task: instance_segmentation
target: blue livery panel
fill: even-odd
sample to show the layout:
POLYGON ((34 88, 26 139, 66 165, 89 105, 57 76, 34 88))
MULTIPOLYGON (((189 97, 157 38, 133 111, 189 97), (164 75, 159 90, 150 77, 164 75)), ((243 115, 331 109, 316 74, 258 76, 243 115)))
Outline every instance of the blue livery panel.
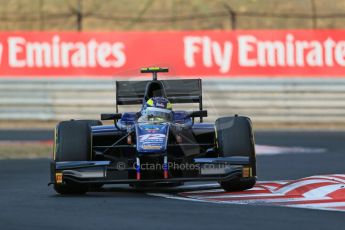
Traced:
POLYGON ((136 125, 137 148, 137 152, 140 153, 161 153, 167 150, 167 141, 169 133, 169 124, 167 123, 159 124, 155 124, 141 123, 136 125))

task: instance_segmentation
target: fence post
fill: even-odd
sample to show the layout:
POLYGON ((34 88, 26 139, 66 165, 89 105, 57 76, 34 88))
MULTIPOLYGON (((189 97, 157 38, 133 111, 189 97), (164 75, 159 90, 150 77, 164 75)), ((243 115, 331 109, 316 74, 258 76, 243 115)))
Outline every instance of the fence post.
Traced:
POLYGON ((236 13, 228 4, 224 3, 224 6, 228 13, 230 18, 230 22, 231 28, 232 30, 236 30, 237 23, 236 18, 237 20, 236 15, 236 13))
POLYGON ((312 16, 313 29, 316 29, 317 27, 317 13, 315 0, 311 0, 311 4, 312 16))
POLYGON ((77 3, 77 8, 76 12, 77 18, 77 29, 78 31, 82 31, 82 22, 83 18, 82 11, 82 0, 78 0, 77 3))
POLYGON ((44 14, 43 10, 44 0, 39 0, 39 28, 42 32, 43 31, 45 26, 44 23, 44 14))

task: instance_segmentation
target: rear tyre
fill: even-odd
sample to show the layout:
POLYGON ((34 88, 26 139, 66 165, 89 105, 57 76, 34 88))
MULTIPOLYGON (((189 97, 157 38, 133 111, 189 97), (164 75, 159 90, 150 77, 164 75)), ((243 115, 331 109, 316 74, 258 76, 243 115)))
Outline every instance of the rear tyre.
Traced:
MULTIPOLYGON (((55 139, 55 155, 54 159, 56 162, 67 161, 87 161, 91 160, 92 156, 92 147, 91 126, 103 124, 99 121, 89 120, 72 120, 70 121, 65 121, 61 122, 57 125, 55 139)), ((88 186, 74 183, 72 182, 67 182, 63 184, 55 184, 54 188, 57 193, 64 194, 85 194, 88 190, 88 186)))
POLYGON ((252 130, 251 120, 247 117, 239 116, 234 117, 226 117, 220 118, 216 120, 216 127, 217 141, 218 151, 220 155, 225 157, 236 156, 245 156, 249 157, 250 161, 250 165, 252 169, 252 176, 244 178, 242 177, 237 178, 228 180, 220 181, 220 184, 223 189, 227 191, 241 191, 252 188, 256 182, 256 164, 255 149, 254 136, 252 130))

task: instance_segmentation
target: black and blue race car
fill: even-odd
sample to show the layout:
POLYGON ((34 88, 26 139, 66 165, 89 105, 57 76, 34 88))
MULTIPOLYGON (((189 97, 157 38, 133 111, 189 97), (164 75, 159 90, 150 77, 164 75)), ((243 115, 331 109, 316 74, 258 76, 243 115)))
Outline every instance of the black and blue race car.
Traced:
POLYGON ((140 69, 142 73, 150 73, 154 76, 152 80, 133 81, 116 81, 116 113, 106 114, 101 114, 101 120, 113 120, 113 125, 104 125, 98 120, 75 120, 63 121, 58 124, 55 131, 54 154, 51 164, 51 183, 58 194, 83 194, 92 189, 99 188, 106 184, 128 184, 133 187, 152 186, 178 186, 185 182, 200 181, 218 181, 225 191, 238 191, 252 188, 256 182, 256 160, 254 138, 250 118, 236 115, 218 118, 214 123, 204 123, 202 118, 207 117, 207 111, 203 110, 202 97, 202 84, 201 79, 158 80, 156 75, 160 72, 168 72, 167 68, 153 67, 140 69), (180 103, 197 103, 199 108, 193 111, 181 111, 173 110, 171 105, 175 105, 180 103), (119 113, 118 108, 123 105, 142 105, 140 111, 119 113))

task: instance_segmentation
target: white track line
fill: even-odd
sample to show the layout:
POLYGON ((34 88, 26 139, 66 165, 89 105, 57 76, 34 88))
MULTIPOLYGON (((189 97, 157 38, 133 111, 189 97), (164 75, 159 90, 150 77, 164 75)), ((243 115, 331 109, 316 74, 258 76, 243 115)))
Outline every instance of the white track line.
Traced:
POLYGON ((209 190, 203 190, 197 191, 193 191, 181 192, 184 194, 193 193, 197 194, 198 193, 202 194, 203 193, 211 193, 222 192, 226 192, 222 189, 211 189, 209 190))
POLYGON ((343 179, 336 177, 332 175, 333 176, 315 176, 309 177, 307 178, 319 179, 323 179, 332 181, 336 182, 343 183, 345 184, 345 178, 343 179))
MULTIPOLYGON (((269 199, 265 200, 265 202, 272 203, 286 203, 300 201, 314 201, 317 199, 313 198, 307 198, 303 197, 305 198, 285 198, 273 199, 269 199)), ((318 198, 317 201, 322 200, 332 200, 332 199, 328 197, 324 197, 322 198, 318 198)))
POLYGON ((345 187, 345 184, 332 184, 334 185, 323 186, 319 188, 313 189, 303 194, 304 197, 322 197, 326 196, 331 193, 336 191, 345 187))
MULTIPOLYGON (((278 206, 291 206, 295 205, 293 204, 290 205, 289 202, 310 201, 311 202, 316 200, 312 198, 280 198, 282 197, 274 199, 267 199, 265 198, 261 199, 257 199, 239 200, 227 200, 222 202, 226 202, 230 204, 232 203, 253 204, 274 204, 276 203, 280 205, 278 206)), ((330 200, 331 202, 331 198, 329 198, 325 197, 327 198, 317 199, 317 201, 324 200, 330 200)))
POLYGON ((305 207, 299 206, 289 205, 284 207, 295 208, 306 209, 319 210, 326 211, 341 212, 345 212, 345 210, 340 209, 336 209, 336 207, 332 208, 318 207, 305 207))
POLYGON ((180 188, 191 188, 206 187, 219 187, 221 186, 217 183, 211 183, 209 184, 200 184, 188 185, 184 185, 177 187, 180 188))
POLYGON ((303 180, 296 182, 290 184, 285 186, 285 188, 283 185, 283 187, 276 190, 275 191, 275 192, 283 194, 285 194, 291 191, 303 186, 310 185, 318 183, 330 182, 326 180, 316 179, 303 179, 303 180))
POLYGON ((199 200, 186 197, 177 196, 163 193, 146 193, 147 195, 159 197, 165 198, 178 200, 191 201, 203 202, 210 203, 209 201, 203 200, 199 200))
MULTIPOLYGON (((187 195, 190 194, 199 194, 199 192, 202 196, 203 193, 214 193, 221 192, 225 193, 226 191, 223 189, 213 189, 211 190, 206 190, 194 191, 190 191, 182 192, 182 193, 187 195)), ((260 187, 254 187, 254 188, 247 190, 246 191, 246 192, 259 191, 267 191, 267 189, 260 187)))
POLYGON ((345 206, 345 202, 329 202, 325 203, 318 203, 302 204, 294 204, 288 205, 286 206, 301 207, 306 207, 310 208, 308 207, 323 208, 332 208, 345 206))
MULTIPOLYGON (((230 195, 226 195, 208 196, 188 196, 188 197, 196 199, 208 199, 225 198, 248 198, 248 199, 257 197, 268 197, 281 196, 285 194, 246 194, 248 195, 244 194, 238 195, 228 194, 230 195)), ((266 198, 262 198, 264 199, 266 198)))
POLYGON ((256 153, 259 155, 270 155, 289 154, 308 153, 322 153, 327 152, 327 149, 323 148, 316 148, 296 147, 275 146, 263 145, 256 145, 256 153))

